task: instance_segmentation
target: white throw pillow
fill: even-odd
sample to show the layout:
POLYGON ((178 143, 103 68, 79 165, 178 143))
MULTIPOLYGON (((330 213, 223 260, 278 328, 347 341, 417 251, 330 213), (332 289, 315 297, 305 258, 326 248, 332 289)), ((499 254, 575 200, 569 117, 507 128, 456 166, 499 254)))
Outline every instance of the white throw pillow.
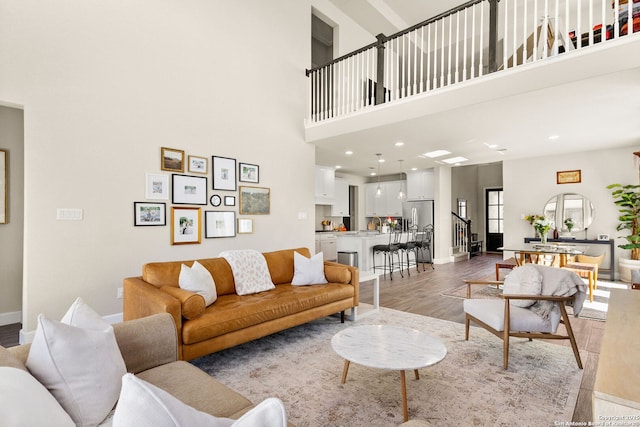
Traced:
MULTIPOLYGON (((512 270, 505 278, 503 289, 503 294, 508 295, 540 295, 542 290, 542 276, 534 266, 530 265, 523 265, 512 270)), ((510 300, 511 305, 525 308, 532 305, 537 301, 533 300, 510 300)))
POLYGON ((253 294, 276 288, 272 281, 266 260, 262 254, 255 250, 231 250, 222 252, 219 256, 225 258, 231 267, 233 273, 235 286, 236 294, 241 295, 253 294))
POLYGON ((121 378, 127 371, 111 325, 99 318, 98 314, 79 299, 72 306, 63 319, 72 322, 75 326, 48 319, 43 315, 39 314, 36 333, 30 349, 26 364, 29 370, 53 395, 78 426, 95 426, 105 419, 117 401, 121 387, 121 378))
POLYGON ((209 271, 197 261, 194 262, 191 268, 182 263, 179 279, 179 287, 183 289, 188 290, 197 294, 202 295, 205 300, 205 305, 208 306, 214 303, 217 298, 217 293, 214 279, 209 271))
POLYGON ((113 419, 113 427, 176 427, 180 426, 199 427, 286 427, 286 415, 281 401, 274 398, 267 399, 236 421, 228 418, 219 418, 192 408, 162 389, 131 374, 126 374, 122 379, 122 389, 113 419))
POLYGON ((294 276, 292 280, 292 285, 303 285, 324 284, 328 283, 324 273, 324 269, 323 252, 320 252, 310 258, 308 258, 298 252, 294 252, 294 276))
POLYGON ((0 367, 0 415, 0 426, 7 427, 42 426, 75 427, 75 423, 63 409, 50 392, 29 373, 21 369, 10 367, 0 367))

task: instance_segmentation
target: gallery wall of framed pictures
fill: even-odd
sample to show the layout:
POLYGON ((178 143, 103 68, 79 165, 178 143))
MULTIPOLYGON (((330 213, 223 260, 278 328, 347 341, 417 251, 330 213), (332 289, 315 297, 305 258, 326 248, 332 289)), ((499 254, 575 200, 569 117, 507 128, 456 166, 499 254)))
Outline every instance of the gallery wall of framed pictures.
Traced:
POLYGON ((135 227, 156 226, 166 226, 168 221, 170 225, 170 240, 171 245, 198 244, 202 243, 202 239, 227 238, 254 233, 253 218, 237 216, 262 215, 270 214, 271 189, 251 185, 260 183, 260 165, 241 161, 234 158, 214 155, 208 157, 196 154, 186 154, 184 149, 161 147, 160 156, 160 172, 146 172, 145 179, 144 201, 133 201, 135 227), (250 185, 239 185, 244 182, 250 185))

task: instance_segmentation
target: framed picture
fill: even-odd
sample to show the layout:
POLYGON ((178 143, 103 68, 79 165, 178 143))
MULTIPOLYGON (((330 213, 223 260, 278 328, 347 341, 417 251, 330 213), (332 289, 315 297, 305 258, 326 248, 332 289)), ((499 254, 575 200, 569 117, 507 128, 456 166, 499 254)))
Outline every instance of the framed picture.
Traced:
POLYGON ((606 241, 610 240, 610 238, 608 234, 598 234, 597 236, 597 240, 602 241, 606 241))
POLYGON ((208 174, 208 159, 203 157, 194 156, 188 155, 188 172, 193 173, 208 174))
POLYGON ((207 177, 199 177, 176 174, 172 174, 172 203, 177 204, 207 205, 207 177))
POLYGON ((134 226, 166 226, 166 203, 134 202, 134 226))
POLYGON ((4 224, 8 223, 8 172, 7 174, 8 166, 8 152, 5 150, 0 150, 0 224, 4 224))
POLYGON ((242 182, 259 183, 259 166, 251 164, 243 163, 239 163, 239 181, 242 182))
POLYGON ((570 171, 561 171, 557 172, 557 184, 580 183, 581 181, 581 170, 572 170, 570 171))
POLYGON ((239 213, 245 215, 270 214, 270 189, 266 188, 247 186, 240 186, 240 200, 239 213))
POLYGON ((166 174, 158 174, 146 173, 146 199, 165 200, 169 200, 169 176, 166 174))
POLYGON ((177 172, 184 172, 184 151, 170 148, 162 147, 161 150, 161 170, 177 172))
POLYGON ((236 197, 234 196, 225 196, 224 199, 224 205, 227 206, 235 206, 236 202, 236 197))
POLYGON ((187 244, 197 244, 201 243, 201 208, 191 207, 172 207, 171 232, 171 241, 172 245, 187 244))
POLYGON ((235 237, 236 233, 235 224, 235 212, 231 211, 205 211, 205 238, 235 237))
POLYGON ((216 190, 223 190, 234 191, 237 189, 236 184, 236 159, 214 156, 212 156, 212 167, 213 189, 216 190))
POLYGON ((221 205, 222 201, 222 200, 220 196, 221 195, 215 194, 211 196, 210 201, 211 205, 215 207, 219 207, 221 205))
POLYGON ((253 233, 253 219, 239 218, 238 221, 238 234, 246 234, 253 233))

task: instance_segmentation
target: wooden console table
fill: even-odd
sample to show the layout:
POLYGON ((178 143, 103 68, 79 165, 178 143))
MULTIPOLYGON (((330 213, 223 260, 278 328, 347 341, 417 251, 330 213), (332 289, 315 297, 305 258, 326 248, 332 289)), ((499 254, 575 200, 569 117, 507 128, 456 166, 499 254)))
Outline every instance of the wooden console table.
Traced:
MULTIPOLYGON (((609 280, 615 280, 615 248, 614 239, 604 240, 573 239, 548 239, 547 243, 555 243, 583 245, 608 245, 610 249, 609 269, 603 268, 599 268, 599 274, 603 272, 609 275, 609 280)), ((524 243, 540 242, 540 238, 534 238, 524 237, 524 243)))
POLYGON ((640 420, 640 368, 637 357, 640 353, 640 318, 638 314, 640 310, 640 292, 633 290, 612 289, 610 296, 605 332, 602 339, 593 392, 593 421, 613 425, 637 425, 640 420))

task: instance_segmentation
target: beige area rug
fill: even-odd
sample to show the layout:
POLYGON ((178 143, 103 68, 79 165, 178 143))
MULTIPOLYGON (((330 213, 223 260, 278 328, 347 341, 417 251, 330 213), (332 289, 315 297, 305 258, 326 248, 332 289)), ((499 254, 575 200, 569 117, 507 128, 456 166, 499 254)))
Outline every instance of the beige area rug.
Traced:
MULTIPOLYGON (((578 317, 582 318, 602 321, 606 321, 608 307, 608 303, 611 289, 629 289, 627 284, 619 282, 611 282, 598 280, 596 289, 594 292, 594 297, 593 302, 587 300, 584 304, 583 308, 578 317)), ((472 288, 472 298, 480 298, 484 299, 491 298, 498 298, 501 291, 491 286, 474 285, 472 288)), ((441 295, 457 298, 466 298, 467 286, 466 284, 443 291, 441 295)), ((571 307, 567 307, 569 315, 573 313, 571 307)))
POLYGON ((341 324, 335 316, 321 319, 239 346, 197 359, 191 362, 256 403, 270 396, 279 397, 284 403, 291 423, 299 427, 340 426, 397 426, 403 422, 399 372, 371 369, 351 363, 346 384, 340 383, 344 360, 332 351, 330 340, 335 333, 356 324, 391 324, 413 328, 440 338, 448 348, 448 355, 439 364, 420 370, 420 379, 416 381, 411 373, 407 373, 407 392, 410 419, 428 420, 435 426, 506 426, 523 425, 552 426, 556 422, 571 422, 583 373, 577 366, 571 348, 545 342, 511 339, 510 366, 506 372, 502 367, 502 341, 481 328, 472 327, 470 341, 464 341, 464 325, 381 307, 380 313, 352 322, 341 324))

